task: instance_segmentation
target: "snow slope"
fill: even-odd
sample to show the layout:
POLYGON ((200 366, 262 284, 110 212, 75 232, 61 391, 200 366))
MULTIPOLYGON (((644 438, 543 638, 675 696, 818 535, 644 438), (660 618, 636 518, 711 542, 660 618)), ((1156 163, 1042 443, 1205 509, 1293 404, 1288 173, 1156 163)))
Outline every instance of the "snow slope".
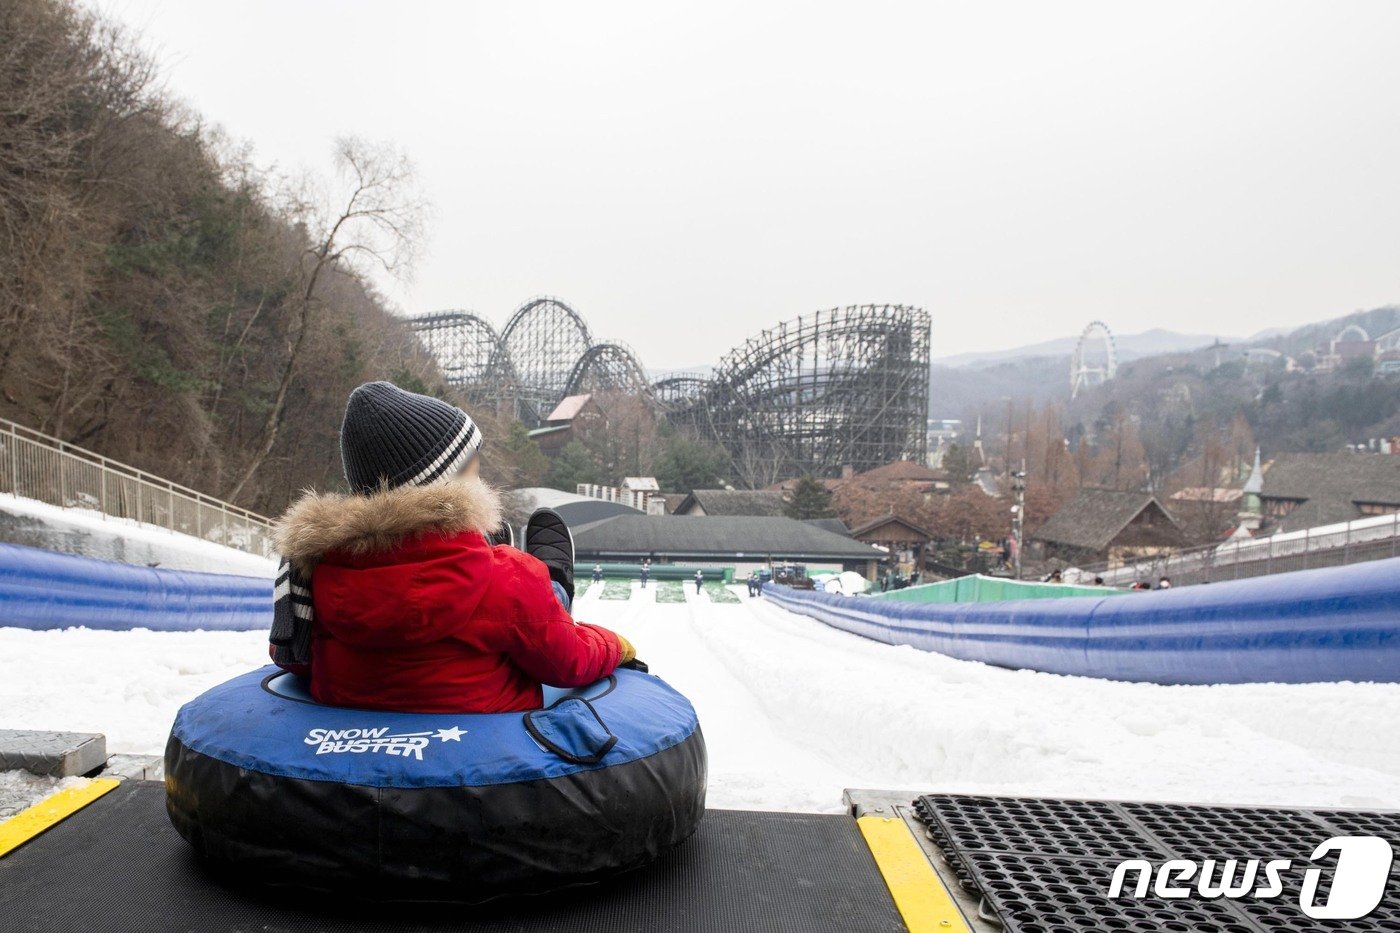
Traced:
MULTIPOLYGON (((1345 684, 1178 687, 1121 683, 994 668, 861 639, 741 594, 740 605, 716 605, 687 587, 685 604, 655 604, 653 587, 625 601, 602 601, 596 586, 578 599, 578 617, 614 627, 629 637, 654 671, 691 697, 699 712, 711 755, 710 804, 717 807, 836 812, 845 787, 1349 807, 1400 807, 1400 685, 1345 684)), ((203 690, 266 660, 262 633, 38 632, 0 628, 0 727, 105 731, 112 753, 159 754, 178 705, 203 690)))
POLYGON ((0 495, 0 540, 26 546, 145 566, 157 566, 170 569, 234 574, 258 577, 275 576, 277 561, 188 535, 133 520, 108 516, 92 509, 66 508, 9 494, 0 495))

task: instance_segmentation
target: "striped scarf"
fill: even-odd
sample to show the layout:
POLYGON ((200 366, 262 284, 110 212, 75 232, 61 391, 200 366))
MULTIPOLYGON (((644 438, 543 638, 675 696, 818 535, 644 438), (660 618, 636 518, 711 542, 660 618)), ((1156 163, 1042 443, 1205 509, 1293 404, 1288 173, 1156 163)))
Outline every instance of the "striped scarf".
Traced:
POLYGON ((310 580, 295 572, 289 560, 284 556, 279 565, 274 592, 273 622, 269 639, 273 661, 280 666, 292 664, 309 664, 311 659, 311 636, 314 617, 310 580))

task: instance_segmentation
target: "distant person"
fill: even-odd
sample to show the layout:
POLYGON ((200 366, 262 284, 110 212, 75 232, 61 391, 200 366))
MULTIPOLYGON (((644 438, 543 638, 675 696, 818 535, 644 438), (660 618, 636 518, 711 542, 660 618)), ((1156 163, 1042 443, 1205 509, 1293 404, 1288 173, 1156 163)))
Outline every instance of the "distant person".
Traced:
POLYGON ((592 578, 594 585, 603 582, 603 570, 600 564, 595 564, 592 574, 592 578))
POLYGON ((759 582, 757 571, 752 571, 746 581, 748 596, 752 597, 756 596, 758 592, 759 582))
POLYGON ((640 576, 641 588, 645 589, 647 586, 650 570, 649 565, 650 564, 644 561, 640 569, 640 576))
POLYGON ((1151 589, 1150 585, 1144 581, 1136 581, 1131 585, 1130 589, 1137 591, 1146 591, 1151 589))
POLYGON ((704 576, 702 570, 697 569, 695 576, 696 591, 697 595, 701 593, 704 576))
POLYGON ((920 571, 916 570, 911 572, 908 585, 913 586, 918 584, 920 580, 920 571))
POLYGON ((1172 588, 1172 583, 1169 577, 1163 575, 1158 582, 1157 589, 1164 590, 1172 588))
POLYGON ((888 571, 885 572, 880 575, 880 585, 882 593, 889 590, 890 578, 888 571))

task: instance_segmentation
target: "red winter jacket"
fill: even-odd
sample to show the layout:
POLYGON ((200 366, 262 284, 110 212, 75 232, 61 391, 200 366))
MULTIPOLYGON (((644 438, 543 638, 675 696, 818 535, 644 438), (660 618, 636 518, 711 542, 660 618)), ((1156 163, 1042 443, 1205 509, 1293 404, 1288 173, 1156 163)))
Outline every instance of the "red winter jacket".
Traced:
POLYGON ((369 495, 306 495, 288 511, 278 526, 278 549, 304 574, 310 569, 315 616, 312 638, 310 676, 312 697, 329 705, 421 712, 493 712, 532 709, 542 705, 541 682, 564 687, 585 686, 614 671, 622 653, 617 636, 605 628, 575 622, 557 601, 544 564, 515 548, 489 545, 482 532, 500 524, 500 506, 494 491, 478 481, 456 481, 428 487, 402 487, 369 495))

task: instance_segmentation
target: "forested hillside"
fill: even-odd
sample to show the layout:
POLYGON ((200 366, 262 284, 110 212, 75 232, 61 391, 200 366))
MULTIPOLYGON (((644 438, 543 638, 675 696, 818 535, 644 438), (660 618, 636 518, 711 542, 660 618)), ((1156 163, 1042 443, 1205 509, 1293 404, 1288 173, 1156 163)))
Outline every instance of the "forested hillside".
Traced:
POLYGON ((1333 367, 1319 366, 1319 351, 1347 325, 1356 324, 1375 337, 1400 325, 1400 307, 1383 307, 1300 328, 1289 333, 1245 344, 1157 355, 1120 364, 1116 378, 1069 399, 1068 358, 1038 357, 976 368, 934 369, 931 414, 963 419, 966 431, 982 416, 986 448, 1001 453, 1010 438, 1013 458, 1023 456, 1018 439, 1028 436, 1027 425, 1050 423, 1073 450, 1083 446, 1098 456, 1103 445, 1127 435, 1133 450, 1142 449, 1129 476, 1120 467, 1117 477, 1096 475, 1094 483, 1128 487, 1143 482, 1164 489, 1170 475, 1204 453, 1212 441, 1234 445, 1245 429, 1267 454, 1285 451, 1332 451, 1371 439, 1400 435, 1400 375, 1379 373, 1371 358, 1351 359, 1333 367), (1246 348, 1275 350, 1284 355, 1274 359, 1258 354, 1245 359, 1246 348))
POLYGON ((246 156, 165 94, 151 59, 123 32, 63 0, 8 0, 0 5, 0 415, 263 512, 277 512, 299 488, 339 483, 338 430, 345 398, 360 381, 391 377, 410 387, 443 391, 432 363, 415 356, 415 342, 368 283, 365 269, 403 266, 419 236, 410 165, 392 152, 349 139, 337 146, 335 183, 291 185, 262 175, 246 156))

